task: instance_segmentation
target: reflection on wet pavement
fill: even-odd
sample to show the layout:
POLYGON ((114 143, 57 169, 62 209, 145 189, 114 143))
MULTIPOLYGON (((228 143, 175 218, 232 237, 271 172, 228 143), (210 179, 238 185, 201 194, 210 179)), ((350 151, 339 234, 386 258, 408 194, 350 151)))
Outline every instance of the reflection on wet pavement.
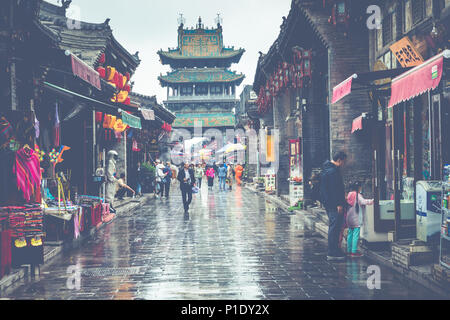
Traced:
POLYGON ((195 194, 188 214, 184 213, 179 189, 173 186, 170 200, 156 199, 137 211, 124 214, 101 230, 81 248, 67 252, 53 260, 50 265, 42 268, 40 276, 30 282, 25 282, 9 291, 4 297, 16 299, 196 299, 353 299, 426 299, 440 298, 422 287, 409 287, 388 269, 381 268, 381 289, 368 289, 367 281, 370 274, 366 272, 370 263, 363 258, 336 263, 326 261, 326 245, 323 239, 304 230, 300 219, 276 207, 248 190, 236 187, 230 192, 208 191, 206 185, 199 194, 195 194), (68 272, 69 267, 80 272, 78 287, 73 273, 68 272))

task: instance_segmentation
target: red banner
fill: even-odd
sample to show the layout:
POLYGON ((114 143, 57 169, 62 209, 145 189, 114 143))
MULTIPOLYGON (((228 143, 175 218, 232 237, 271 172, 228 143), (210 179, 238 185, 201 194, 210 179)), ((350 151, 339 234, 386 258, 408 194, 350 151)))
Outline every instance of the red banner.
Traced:
POLYGON ((71 56, 72 68, 73 74, 79 77, 93 86, 100 90, 101 90, 101 86, 99 73, 85 63, 81 60, 72 54, 71 56))
POLYGON ((333 91, 332 104, 338 101, 347 95, 351 92, 352 85, 352 81, 355 76, 356 75, 352 75, 352 76, 342 82, 338 85, 333 88, 333 91))

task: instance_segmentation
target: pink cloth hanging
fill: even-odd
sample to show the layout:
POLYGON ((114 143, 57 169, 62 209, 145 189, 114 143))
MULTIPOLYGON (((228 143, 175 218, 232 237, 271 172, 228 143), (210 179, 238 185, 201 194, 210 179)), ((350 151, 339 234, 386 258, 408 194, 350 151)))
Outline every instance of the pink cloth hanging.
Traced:
POLYGON ((41 180, 40 175, 40 163, 39 159, 34 150, 21 148, 16 153, 16 160, 14 168, 14 172, 16 176, 17 187, 22 191, 24 198, 26 202, 30 202, 32 195, 35 194, 36 196, 35 202, 40 202, 40 184, 41 180))

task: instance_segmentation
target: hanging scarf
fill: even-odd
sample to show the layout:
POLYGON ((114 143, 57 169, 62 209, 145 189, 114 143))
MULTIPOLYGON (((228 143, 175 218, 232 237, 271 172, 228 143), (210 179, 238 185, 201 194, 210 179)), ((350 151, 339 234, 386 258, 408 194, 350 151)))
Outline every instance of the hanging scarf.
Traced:
POLYGON ((37 192, 39 188, 41 179, 40 178, 40 163, 38 157, 32 149, 26 150, 22 148, 16 152, 16 161, 14 169, 17 179, 17 187, 22 191, 24 198, 29 203, 32 195, 35 194, 39 196, 37 192))

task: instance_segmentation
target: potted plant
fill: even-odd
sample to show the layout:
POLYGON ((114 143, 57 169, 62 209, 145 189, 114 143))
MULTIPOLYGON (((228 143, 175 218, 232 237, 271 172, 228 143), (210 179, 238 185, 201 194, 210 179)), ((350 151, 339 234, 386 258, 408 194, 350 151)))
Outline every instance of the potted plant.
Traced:
POLYGON ((153 180, 154 182, 156 168, 150 164, 148 163, 143 163, 141 168, 142 172, 142 178, 143 182, 142 189, 143 187, 143 192, 152 192, 153 188, 153 180))

